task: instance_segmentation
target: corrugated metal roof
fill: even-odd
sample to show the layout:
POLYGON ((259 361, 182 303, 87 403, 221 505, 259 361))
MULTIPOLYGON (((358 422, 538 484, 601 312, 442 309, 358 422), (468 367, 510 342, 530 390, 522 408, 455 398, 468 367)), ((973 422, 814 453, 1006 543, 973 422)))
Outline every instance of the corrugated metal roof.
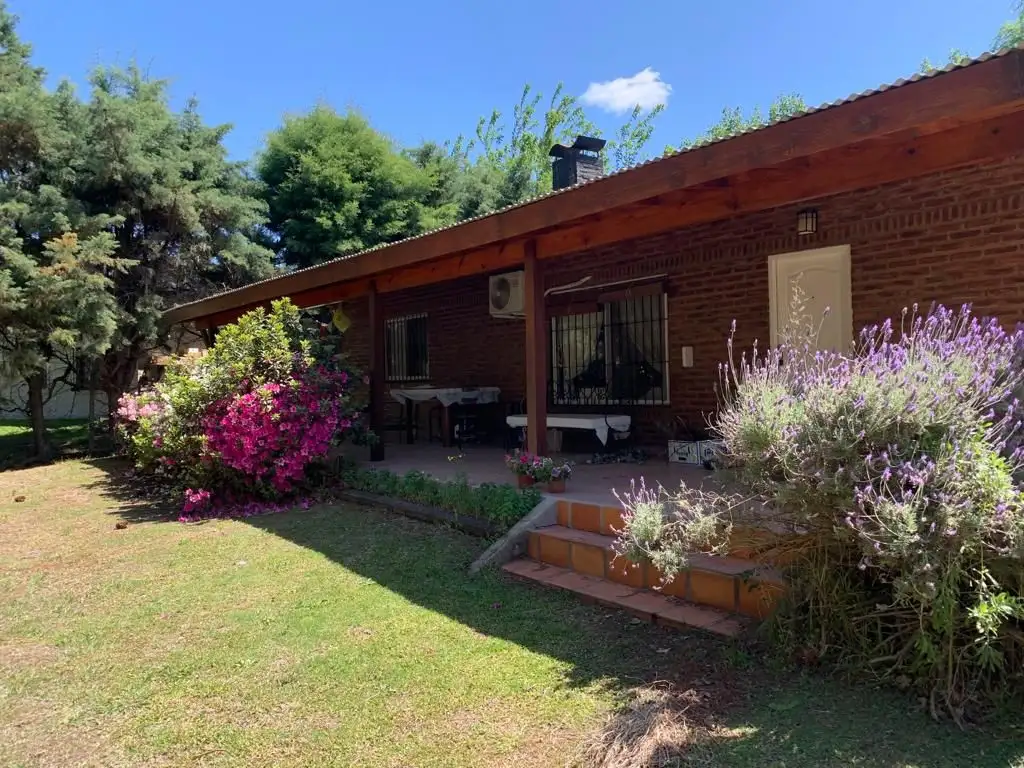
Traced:
POLYGON ((600 184, 608 180, 650 165, 687 153, 732 140, 740 136, 764 131, 774 126, 796 120, 920 81, 932 79, 951 72, 973 66, 1008 54, 1015 50, 1024 50, 1024 43, 1016 47, 984 53, 977 57, 914 75, 805 110, 796 114, 714 140, 664 154, 658 157, 613 171, 598 178, 585 181, 563 188, 546 192, 494 211, 430 230, 410 237, 339 256, 316 265, 255 281, 244 286, 214 294, 206 298, 178 305, 174 309, 191 306, 213 298, 225 296, 285 277, 323 268, 329 265, 361 257, 401 244, 421 239, 484 219, 500 216, 509 211, 572 192, 584 186, 600 184))

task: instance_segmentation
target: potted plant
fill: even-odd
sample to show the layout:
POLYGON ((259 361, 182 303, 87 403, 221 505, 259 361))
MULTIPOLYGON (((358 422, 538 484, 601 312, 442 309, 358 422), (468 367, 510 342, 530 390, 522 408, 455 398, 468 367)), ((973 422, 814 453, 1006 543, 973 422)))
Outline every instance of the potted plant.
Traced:
POLYGON ((573 469, 573 463, 564 461, 555 462, 549 459, 552 463, 549 470, 549 478, 547 481, 547 490, 551 493, 565 493, 566 481, 571 477, 573 469))
POLYGON ((536 469, 540 462, 540 457, 534 455, 527 452, 516 450, 514 452, 505 456, 505 464, 513 473, 517 479, 517 484, 519 488, 525 488, 533 485, 536 481, 536 469))

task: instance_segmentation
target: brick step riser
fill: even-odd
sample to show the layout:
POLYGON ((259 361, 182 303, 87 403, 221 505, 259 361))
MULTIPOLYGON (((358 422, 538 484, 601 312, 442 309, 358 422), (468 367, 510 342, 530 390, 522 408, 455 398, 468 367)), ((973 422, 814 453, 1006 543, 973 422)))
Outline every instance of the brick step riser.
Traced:
POLYGON ((782 585, 750 579, 739 576, 698 569, 684 571, 666 584, 658 569, 649 564, 635 564, 618 555, 610 548, 570 541, 546 534, 541 530, 531 532, 528 543, 528 556, 538 562, 570 569, 581 574, 605 579, 612 582, 637 589, 649 589, 699 605, 703 605, 762 620, 772 612, 782 594, 782 585))
POLYGON ((746 619, 711 608, 691 604, 647 590, 626 587, 604 579, 585 575, 558 566, 542 564, 529 559, 520 559, 504 564, 503 570, 514 577, 545 586, 569 591, 582 601, 594 603, 624 611, 642 620, 684 631, 698 629, 733 638, 742 633, 748 624, 746 619))
MULTIPOLYGON (((623 529, 622 509, 618 507, 602 506, 580 502, 562 500, 558 502, 557 513, 558 524, 564 527, 613 537, 623 529)), ((732 531, 727 555, 741 559, 754 559, 759 551, 770 550, 774 543, 778 541, 778 537, 769 531, 746 527, 737 527, 732 531)), ((773 559, 781 565, 784 557, 773 559)))

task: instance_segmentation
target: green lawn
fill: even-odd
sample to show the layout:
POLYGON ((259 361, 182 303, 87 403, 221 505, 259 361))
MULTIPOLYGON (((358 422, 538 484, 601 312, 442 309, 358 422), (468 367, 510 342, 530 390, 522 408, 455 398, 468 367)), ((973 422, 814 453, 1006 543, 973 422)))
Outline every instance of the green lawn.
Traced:
MULTIPOLYGON (((29 457, 34 452, 34 444, 30 425, 24 421, 0 420, 0 469, 6 464, 19 462, 29 457)), ((62 452, 74 449, 85 449, 88 441, 88 422, 84 419, 63 419, 47 421, 47 425, 51 440, 58 452, 62 452)))
POLYGON ((0 474, 0 766, 244 765, 249 766, 564 766, 575 747, 637 685, 658 680, 692 695, 693 742, 682 765, 747 766, 1008 766, 1024 755, 1024 745, 979 733, 964 734, 926 719, 911 700, 767 667, 742 647, 634 623, 624 615, 580 604, 570 596, 512 583, 493 573, 471 580, 464 571, 486 543, 447 530, 347 505, 243 521, 219 521, 190 526, 174 523, 109 480, 111 464, 71 462, 0 474))

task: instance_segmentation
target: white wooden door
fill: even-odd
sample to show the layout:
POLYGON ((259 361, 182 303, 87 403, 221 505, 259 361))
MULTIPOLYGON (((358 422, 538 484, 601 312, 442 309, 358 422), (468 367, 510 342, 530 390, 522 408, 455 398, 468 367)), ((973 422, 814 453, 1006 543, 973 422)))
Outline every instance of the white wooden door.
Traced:
POLYGON ((771 343, 773 347, 783 340, 795 336, 801 341, 811 335, 816 340, 817 348, 844 352, 849 350, 853 337, 851 295, 850 246, 833 247, 771 256, 769 262, 771 329, 771 343))

